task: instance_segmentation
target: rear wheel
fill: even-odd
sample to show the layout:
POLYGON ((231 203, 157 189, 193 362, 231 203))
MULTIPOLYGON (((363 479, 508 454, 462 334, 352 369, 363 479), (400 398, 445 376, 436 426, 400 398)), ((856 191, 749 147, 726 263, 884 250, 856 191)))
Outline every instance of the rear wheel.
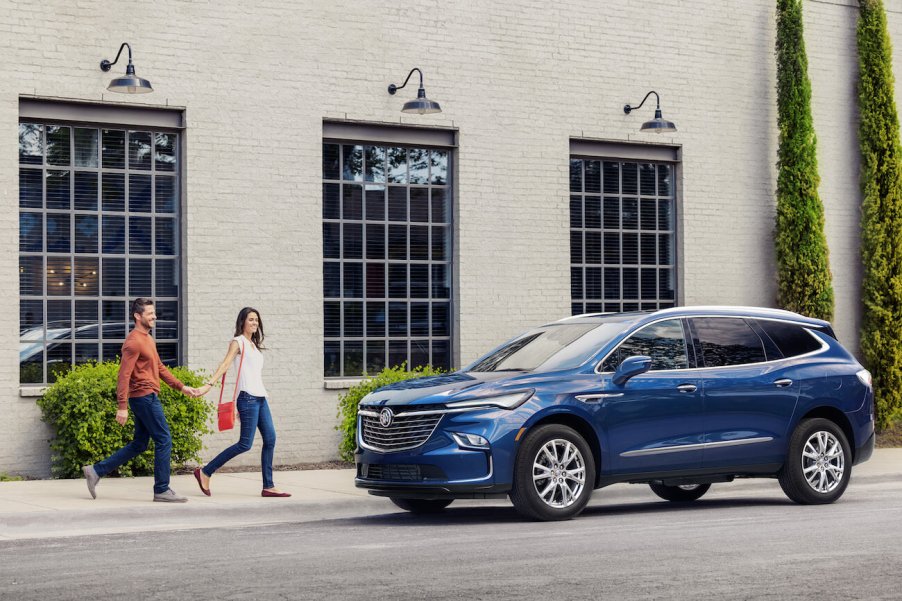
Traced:
POLYGON ((832 503, 842 496, 850 480, 852 458, 849 444, 843 430, 832 421, 821 418, 803 420, 792 434, 786 461, 778 476, 781 487, 786 495, 792 500, 801 504, 821 504, 832 503))
POLYGON ((588 502, 594 487, 595 475, 594 458, 586 441, 574 429, 558 424, 547 424, 536 428, 526 436, 519 451, 515 466, 513 487, 509 497, 520 515, 533 519, 550 521, 569 519, 579 514, 588 502))
POLYGON ((650 483, 649 486, 654 493, 663 499, 675 502, 689 502, 697 500, 705 494, 710 488, 711 484, 695 484, 671 486, 658 483, 650 483))
POLYGON ((436 513, 442 511, 454 501, 451 499, 411 499, 392 497, 390 499, 395 505, 404 510, 419 514, 436 513))

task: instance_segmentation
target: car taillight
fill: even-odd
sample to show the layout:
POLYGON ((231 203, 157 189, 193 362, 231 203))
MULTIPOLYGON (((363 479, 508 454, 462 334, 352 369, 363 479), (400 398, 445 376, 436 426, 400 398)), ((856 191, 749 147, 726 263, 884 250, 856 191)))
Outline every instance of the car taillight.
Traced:
POLYGON ((861 382, 866 386, 870 388, 872 387, 872 379, 871 374, 867 369, 862 369, 855 374, 861 382))

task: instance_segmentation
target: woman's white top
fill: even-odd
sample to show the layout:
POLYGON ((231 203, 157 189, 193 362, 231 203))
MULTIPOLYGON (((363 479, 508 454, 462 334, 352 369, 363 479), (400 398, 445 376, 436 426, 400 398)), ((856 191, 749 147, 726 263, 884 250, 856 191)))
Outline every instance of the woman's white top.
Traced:
POLYGON ((262 378, 262 373, 264 360, 263 353, 249 340, 242 335, 232 338, 238 345, 238 354, 232 362, 237 373, 241 359, 242 350, 244 350, 244 357, 238 383, 238 390, 259 397, 268 397, 262 378))

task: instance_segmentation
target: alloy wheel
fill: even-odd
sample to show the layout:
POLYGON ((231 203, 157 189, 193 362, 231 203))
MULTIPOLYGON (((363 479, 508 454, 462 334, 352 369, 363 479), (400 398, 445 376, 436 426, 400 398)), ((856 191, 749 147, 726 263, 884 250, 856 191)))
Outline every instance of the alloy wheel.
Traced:
POLYGON ((842 481, 845 470, 845 456, 840 441, 830 432, 820 430, 813 433, 804 444, 802 451, 802 471, 810 487, 819 493, 828 493, 835 489, 842 481))
POLYGON ((563 439, 551 439, 542 446, 534 458, 532 470, 533 484, 538 497, 548 506, 558 508, 567 508, 580 499, 586 480, 586 470, 585 461, 579 449, 570 441, 563 439))

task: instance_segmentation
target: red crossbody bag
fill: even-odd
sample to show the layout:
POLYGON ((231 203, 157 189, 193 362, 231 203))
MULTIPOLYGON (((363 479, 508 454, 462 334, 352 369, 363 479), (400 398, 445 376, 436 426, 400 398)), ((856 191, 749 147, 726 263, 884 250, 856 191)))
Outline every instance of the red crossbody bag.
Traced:
POLYGON ((243 364, 243 359, 245 352, 245 346, 242 340, 242 347, 235 387, 232 401, 224 403, 222 402, 226 378, 225 372, 222 377, 220 395, 218 407, 218 427, 219 431, 224 431, 232 429, 235 425, 236 411, 236 401, 239 390, 241 368, 243 364))

